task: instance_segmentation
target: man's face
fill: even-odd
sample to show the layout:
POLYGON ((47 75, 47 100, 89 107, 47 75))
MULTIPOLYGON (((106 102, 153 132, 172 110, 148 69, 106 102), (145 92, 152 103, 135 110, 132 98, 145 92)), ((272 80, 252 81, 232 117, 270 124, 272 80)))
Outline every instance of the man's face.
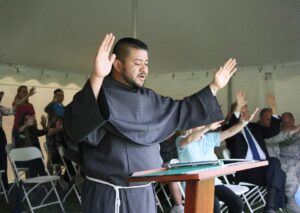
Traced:
POLYGON ((289 130, 294 128, 295 126, 295 122, 294 118, 287 114, 286 114, 282 116, 281 119, 282 130, 289 130))
POLYGON ((120 81, 125 84, 133 88, 139 88, 143 87, 143 86, 148 74, 148 52, 145 50, 130 48, 129 56, 124 60, 126 61, 121 62, 121 77, 120 81))
POLYGON ((249 106, 245 105, 241 107, 241 113, 249 113, 248 108, 248 107, 249 106))
POLYGON ((265 111, 260 117, 260 120, 259 121, 260 125, 267 127, 270 127, 271 123, 272 111, 270 110, 265 111))
POLYGON ((59 91, 55 93, 55 97, 58 102, 62 103, 64 99, 64 92, 63 91, 59 91))

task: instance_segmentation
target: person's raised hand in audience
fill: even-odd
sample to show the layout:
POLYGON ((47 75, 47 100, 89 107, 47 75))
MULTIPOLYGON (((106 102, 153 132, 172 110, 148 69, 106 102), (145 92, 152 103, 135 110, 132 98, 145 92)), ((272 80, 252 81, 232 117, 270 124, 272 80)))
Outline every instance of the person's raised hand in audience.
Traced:
POLYGON ((241 90, 238 90, 236 93, 236 103, 237 103, 235 111, 240 112, 241 112, 242 107, 246 106, 248 101, 246 100, 245 99, 245 91, 241 90))
POLYGON ((273 116, 275 114, 277 114, 277 107, 276 100, 274 95, 270 93, 270 94, 267 95, 267 103, 270 108, 271 108, 273 116))

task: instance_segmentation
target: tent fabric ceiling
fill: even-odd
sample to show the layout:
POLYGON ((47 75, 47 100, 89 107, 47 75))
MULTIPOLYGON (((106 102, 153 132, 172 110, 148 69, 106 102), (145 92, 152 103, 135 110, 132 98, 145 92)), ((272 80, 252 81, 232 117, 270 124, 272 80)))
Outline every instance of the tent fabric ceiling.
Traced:
MULTIPOLYGON (((159 73, 164 72, 172 72, 189 71, 214 68, 219 65, 228 57, 236 57, 240 66, 263 65, 267 64, 300 61, 300 0, 242 0, 229 0, 223 1, 201 0, 137 0, 137 37, 149 45, 149 52, 151 71, 159 73)), ((98 45, 105 33, 112 32, 116 35, 117 39, 126 36, 132 36, 133 26, 133 0, 112 0, 108 1, 100 0, 81 1, 77 0, 60 0, 44 1, 28 0, 24 1, 12 0, 2 0, 0 4, 0 62, 72 72, 80 72, 89 73, 92 69, 93 61, 98 45)))

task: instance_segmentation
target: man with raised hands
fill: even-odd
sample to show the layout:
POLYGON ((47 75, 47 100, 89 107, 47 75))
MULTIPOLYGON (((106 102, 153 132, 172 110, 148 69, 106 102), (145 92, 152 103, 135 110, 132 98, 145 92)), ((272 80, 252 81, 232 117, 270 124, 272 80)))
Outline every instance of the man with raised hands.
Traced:
POLYGON ((79 153, 80 159, 76 159, 79 163, 87 178, 82 193, 82 212, 103 212, 107 213, 114 212, 128 212, 132 213, 143 212, 156 212, 156 203, 152 183, 128 183, 127 178, 133 172, 152 169, 161 167, 162 163, 159 152, 159 144, 172 133, 180 129, 188 129, 222 120, 223 116, 215 96, 217 91, 225 86, 236 71, 236 59, 230 59, 215 72, 212 83, 200 91, 182 100, 176 100, 158 95, 153 90, 143 87, 148 74, 148 49, 146 43, 134 38, 122 38, 114 46, 112 55, 109 55, 115 39, 114 34, 107 34, 101 44, 95 59, 94 70, 82 90, 75 95, 73 101, 65 108, 64 127, 67 142, 70 149, 79 153))

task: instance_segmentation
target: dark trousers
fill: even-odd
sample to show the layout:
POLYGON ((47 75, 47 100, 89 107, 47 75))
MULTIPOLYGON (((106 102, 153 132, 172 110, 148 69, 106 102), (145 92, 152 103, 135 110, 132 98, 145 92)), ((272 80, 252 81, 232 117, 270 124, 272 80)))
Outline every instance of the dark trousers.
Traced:
POLYGON ((240 213, 243 211, 244 205, 242 199, 237 195, 230 189, 224 185, 216 185, 215 188, 214 208, 214 213, 220 213, 220 206, 219 201, 222 201, 228 208, 229 213, 240 213))
POLYGON ((279 159, 272 157, 268 159, 269 165, 264 167, 260 167, 248 170, 241 171, 236 173, 236 177, 238 181, 248 182, 251 183, 262 186, 266 186, 268 191, 267 200, 267 207, 280 208, 285 208, 285 190, 286 176, 285 172, 281 169, 281 165, 279 159))
POLYGON ((5 188, 8 189, 8 185, 7 170, 7 155, 5 149, 5 147, 7 143, 7 141, 5 133, 2 127, 0 127, 0 170, 5 170, 4 174, 3 172, 2 175, 2 180, 5 188))
POLYGON ((29 178, 40 176, 46 176, 47 174, 45 170, 44 164, 43 163, 41 159, 35 159, 33 160, 20 162, 16 162, 17 169, 18 168, 28 168, 28 171, 26 173, 26 177, 29 178))

